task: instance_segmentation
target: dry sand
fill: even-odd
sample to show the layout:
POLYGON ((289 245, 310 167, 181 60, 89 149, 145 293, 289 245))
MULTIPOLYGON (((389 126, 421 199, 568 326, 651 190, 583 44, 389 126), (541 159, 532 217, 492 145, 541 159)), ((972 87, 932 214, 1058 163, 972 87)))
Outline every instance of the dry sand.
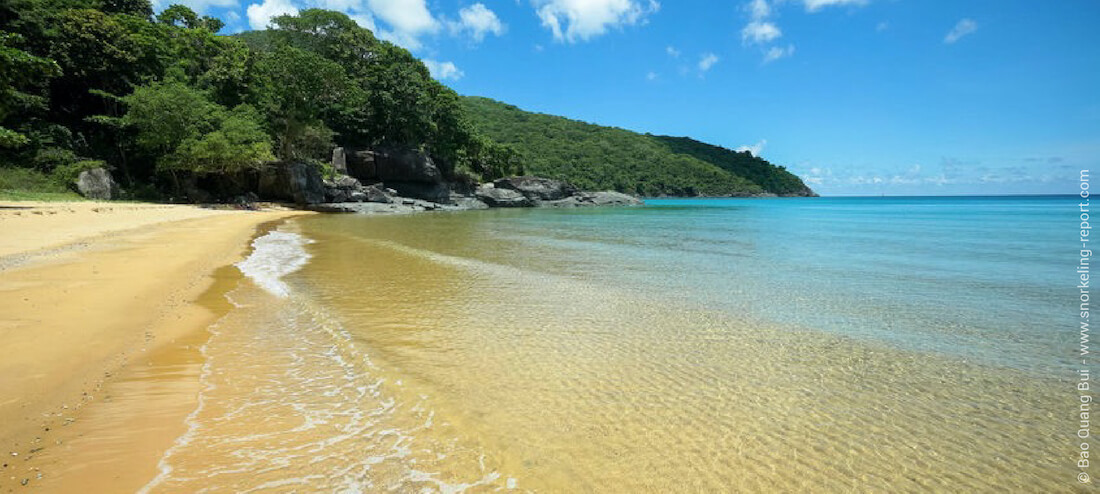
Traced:
POLYGON ((0 203, 0 449, 0 493, 36 487, 46 491, 133 492, 156 474, 157 460, 184 429, 183 419, 196 405, 201 357, 198 349, 206 338, 205 328, 225 309, 221 295, 239 276, 229 265, 245 255, 249 240, 264 226, 302 212, 289 211, 218 211, 189 206, 113 203, 0 203))

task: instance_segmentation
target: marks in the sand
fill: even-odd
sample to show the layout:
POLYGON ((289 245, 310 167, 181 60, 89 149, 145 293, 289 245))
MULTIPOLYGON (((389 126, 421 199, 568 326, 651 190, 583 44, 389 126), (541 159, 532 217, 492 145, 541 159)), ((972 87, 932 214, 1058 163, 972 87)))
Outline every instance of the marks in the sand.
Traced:
POLYGON ((0 272, 17 268, 66 254, 83 251, 90 247, 91 242, 85 241, 79 241, 59 246, 35 251, 27 252, 5 256, 0 256, 0 272))

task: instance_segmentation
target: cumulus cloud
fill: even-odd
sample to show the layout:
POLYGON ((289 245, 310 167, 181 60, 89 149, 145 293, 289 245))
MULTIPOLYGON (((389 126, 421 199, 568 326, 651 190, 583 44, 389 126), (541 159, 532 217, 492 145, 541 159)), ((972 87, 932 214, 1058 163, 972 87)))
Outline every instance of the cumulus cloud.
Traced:
POLYGON ((782 32, 775 24, 766 21, 754 20, 745 26, 741 32, 743 44, 762 44, 770 42, 782 36, 782 32))
POLYGON ((835 6, 862 6, 868 4, 870 0, 803 0, 802 2, 808 12, 816 12, 826 7, 835 6))
POLYGON ((719 62, 719 57, 713 53, 708 52, 702 55, 698 65, 699 70, 704 73, 710 70, 713 66, 719 62))
POLYGON ((943 42, 947 44, 952 44, 964 37, 975 32, 978 28, 978 24, 974 21, 970 19, 964 18, 957 23, 946 35, 943 42))
POLYGON ((422 61, 428 69, 433 77, 440 80, 457 80, 462 78, 465 74, 452 62, 439 62, 429 59, 423 59, 422 61))
POLYGON ((659 78, 658 77, 658 73, 651 71, 646 74, 646 79, 649 81, 654 81, 659 78))
POLYGON ((367 5, 373 14, 384 21, 398 32, 416 35, 427 32, 433 32, 438 29, 439 23, 431 14, 427 6, 426 0, 367 0, 367 5))
POLYGON ((252 4, 247 7, 246 12, 250 27, 257 30, 265 29, 270 23, 272 18, 286 14, 297 15, 298 9, 288 0, 265 0, 260 4, 252 4))
POLYGON ((756 20, 768 18, 771 14, 771 8, 766 0, 753 0, 745 7, 749 12, 752 19, 756 20))
POLYGON ((506 28, 497 15, 481 3, 476 3, 459 11, 459 20, 447 23, 453 33, 467 33, 477 42, 482 41, 487 34, 502 35, 506 28))
POLYGON ((765 51, 764 56, 763 63, 769 63, 776 60, 793 55, 795 51, 795 45, 789 45, 783 49, 783 47, 773 46, 765 51))
POLYGON ((754 144, 750 145, 742 146, 736 149, 737 152, 750 152, 754 156, 759 156, 765 147, 767 143, 767 139, 763 139, 758 142, 754 144))
POLYGON ((670 56, 674 58, 678 58, 681 54, 681 52, 677 49, 672 46, 667 46, 666 49, 666 53, 670 56))
POLYGON ((783 33, 779 27, 769 19, 773 14, 773 3, 769 4, 767 0, 752 0, 742 7, 749 14, 750 20, 741 31, 742 44, 746 46, 755 45, 761 45, 765 63, 793 54, 794 46, 790 45, 786 48, 775 46, 767 46, 782 37, 783 33))
POLYGON ((654 0, 582 0, 536 0, 536 12, 543 26, 552 32, 555 40, 571 42, 584 41, 603 34, 612 28, 643 23, 647 16, 658 11, 661 5, 654 0))
POLYGON ((356 22, 359 27, 367 29, 375 33, 377 30, 373 17, 368 13, 361 13, 359 14, 349 14, 349 18, 356 22))

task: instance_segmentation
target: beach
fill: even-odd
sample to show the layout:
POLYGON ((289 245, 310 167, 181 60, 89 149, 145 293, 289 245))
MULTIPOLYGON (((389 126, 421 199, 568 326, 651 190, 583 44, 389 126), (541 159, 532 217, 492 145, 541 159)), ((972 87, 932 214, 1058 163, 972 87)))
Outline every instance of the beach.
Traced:
MULTIPOLYGON (((219 281, 236 276, 234 269, 217 271, 242 258, 250 240, 263 226, 302 213, 294 211, 234 211, 170 205, 81 202, 33 203, 0 203, 0 340, 4 341, 0 372, 0 440, 4 453, 0 490, 9 491, 25 484, 46 485, 61 478, 96 491, 134 491, 155 475, 157 460, 183 430, 183 419, 196 405, 198 375, 146 380, 141 400, 128 406, 111 406, 113 382, 128 382, 138 369, 148 374, 153 367, 179 371, 181 363, 194 362, 208 326, 227 305, 218 293, 219 281), (101 462, 102 454, 125 454, 125 461, 101 462), (125 427, 101 427, 108 419, 125 427), (100 442, 81 446, 80 437, 100 442), (53 475, 65 468, 76 475, 53 475), (157 400, 158 392, 171 398, 157 400)), ((50 490, 65 491, 63 483, 50 490)))
POLYGON ((400 215, 253 213, 128 204, 43 206, 75 210, 14 215, 3 231, 45 229, 68 214, 88 233, 21 248, 4 236, 8 253, 0 279, 4 361, 0 370, 5 453, 1 491, 87 492, 483 492, 489 490, 564 492, 1030 491, 1078 492, 1066 436, 1076 425, 1063 411, 1073 362, 1060 357, 1069 343, 1043 328, 1051 321, 1060 325, 1057 250, 1051 247, 1068 198, 828 198, 810 201, 736 199, 654 200, 639 208, 493 210, 400 215), (1005 245, 1018 254, 1012 270, 998 269, 1005 245), (98 213, 118 220, 90 228, 98 213), (966 235, 975 222, 989 227, 966 235))

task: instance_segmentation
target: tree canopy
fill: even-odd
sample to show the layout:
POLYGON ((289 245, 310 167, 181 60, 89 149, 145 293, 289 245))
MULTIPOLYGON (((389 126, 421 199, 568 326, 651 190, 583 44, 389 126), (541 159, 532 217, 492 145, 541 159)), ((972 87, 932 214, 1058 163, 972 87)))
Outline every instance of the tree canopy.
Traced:
POLYGON ((614 189, 645 194, 743 194, 790 191, 804 187, 796 177, 761 160, 697 143, 652 137, 525 112, 486 100, 464 98, 432 78, 426 66, 404 49, 380 39, 342 13, 312 8, 274 18, 271 29, 219 36, 224 23, 180 5, 169 5, 156 14, 148 0, 10 0, 0 3, 0 166, 31 168, 65 177, 77 164, 102 163, 120 173, 122 184, 171 191, 185 175, 233 174, 275 159, 320 162, 328 158, 334 145, 367 148, 410 148, 429 153, 449 179, 486 180, 527 172, 568 179, 582 187, 614 189))
POLYGON ((595 125, 555 116, 527 112, 515 107, 485 98, 465 97, 463 103, 476 128, 497 142, 512 146, 520 154, 527 173, 571 181, 580 187, 591 189, 611 189, 647 196, 671 195, 676 196, 737 196, 771 193, 781 195, 804 195, 812 193, 795 175, 747 152, 737 152, 685 138, 644 135, 622 129, 595 125))

